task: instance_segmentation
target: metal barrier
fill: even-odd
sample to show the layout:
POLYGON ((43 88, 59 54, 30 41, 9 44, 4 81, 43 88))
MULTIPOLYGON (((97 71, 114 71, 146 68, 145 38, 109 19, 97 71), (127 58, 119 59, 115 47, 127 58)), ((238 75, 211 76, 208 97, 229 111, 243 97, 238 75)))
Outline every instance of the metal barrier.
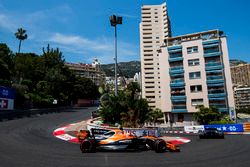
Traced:
POLYGON ((39 109, 22 110, 6 110, 0 111, 0 121, 5 120, 11 120, 16 118, 29 117, 35 115, 39 115, 51 113, 60 112, 64 112, 70 109, 74 109, 71 107, 58 107, 60 108, 55 108, 39 109))

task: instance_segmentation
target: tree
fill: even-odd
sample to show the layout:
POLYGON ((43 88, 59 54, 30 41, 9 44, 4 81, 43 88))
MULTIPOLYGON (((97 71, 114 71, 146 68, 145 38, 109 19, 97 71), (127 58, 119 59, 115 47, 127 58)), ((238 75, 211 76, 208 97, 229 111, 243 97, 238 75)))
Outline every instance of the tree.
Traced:
POLYGON ((13 55, 9 48, 6 44, 2 43, 0 43, 0 69, 1 73, 0 78, 0 85, 9 86, 11 85, 11 76, 13 69, 13 55))
POLYGON ((19 41, 18 53, 20 53, 21 45, 22 41, 28 38, 28 35, 26 34, 26 30, 22 28, 18 28, 17 32, 15 34, 16 37, 19 41))
POLYGON ((199 111, 195 113, 194 114, 193 116, 195 120, 199 122, 199 123, 203 125, 206 124, 210 124, 210 122, 216 121, 220 121, 223 115, 219 112, 217 108, 213 107, 208 107, 200 106, 198 107, 199 111))
POLYGON ((150 108, 146 99, 141 99, 139 95, 140 89, 139 90, 139 85, 136 83, 130 83, 124 91, 119 91, 117 97, 113 94, 109 94, 107 93, 103 94, 101 98, 100 97, 101 105, 100 114, 104 121, 104 122, 113 124, 118 123, 122 124, 123 126, 130 127, 139 127, 144 124, 144 123, 147 119, 147 115, 150 110, 150 108))
POLYGON ((158 119, 163 117, 163 114, 161 110, 157 108, 152 110, 148 113, 147 117, 148 115, 148 121, 155 123, 154 124, 158 122, 158 119))

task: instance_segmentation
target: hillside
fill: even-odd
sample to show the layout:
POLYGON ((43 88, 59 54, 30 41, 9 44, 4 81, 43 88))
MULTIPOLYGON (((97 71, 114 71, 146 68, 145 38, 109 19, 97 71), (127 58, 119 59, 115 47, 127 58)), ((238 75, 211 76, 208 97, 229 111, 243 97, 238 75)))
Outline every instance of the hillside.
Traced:
MULTIPOLYGON (((118 63, 118 72, 116 72, 120 75, 122 75, 126 77, 127 78, 133 78, 135 74, 136 73, 140 72, 141 68, 140 70, 140 61, 132 61, 128 62, 122 62, 118 63)), ((115 66, 114 63, 112 64, 107 64, 101 65, 102 70, 106 73, 106 76, 114 76, 114 70, 115 66)))
POLYGON ((236 59, 231 59, 230 61, 230 65, 231 67, 236 66, 240 64, 247 64, 249 63, 242 60, 236 59))

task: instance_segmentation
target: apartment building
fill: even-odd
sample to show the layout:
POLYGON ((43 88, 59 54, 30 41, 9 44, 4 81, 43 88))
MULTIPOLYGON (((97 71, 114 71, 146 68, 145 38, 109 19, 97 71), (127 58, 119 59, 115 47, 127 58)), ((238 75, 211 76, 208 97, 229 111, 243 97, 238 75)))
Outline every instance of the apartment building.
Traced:
POLYGON ((250 87, 235 87, 234 90, 235 106, 236 109, 250 108, 250 87))
POLYGON ((88 79, 92 80, 95 85, 100 86, 101 84, 105 82, 105 74, 100 68, 100 64, 97 59, 94 59, 94 60, 92 64, 74 63, 65 63, 66 66, 70 68, 69 69, 75 72, 77 76, 88 78, 88 79))
POLYGON ((239 64, 241 65, 231 67, 231 71, 232 79, 233 84, 235 85, 250 86, 250 64, 239 64))
POLYGON ((166 39, 166 46, 161 47, 159 51, 160 82, 161 92, 161 109, 165 114, 165 122, 182 122, 184 123, 193 121, 192 114, 197 111, 197 106, 202 105, 206 107, 214 106, 218 108, 220 112, 228 113, 235 109, 231 76, 226 37, 220 30, 212 30, 210 31, 202 32, 180 36, 166 39))
POLYGON ((142 89, 142 97, 147 99, 149 101, 149 105, 153 108, 160 108, 161 106, 160 102, 161 102, 160 72, 159 63, 159 55, 157 51, 164 42, 164 40, 171 36, 171 30, 169 18, 168 16, 166 3, 159 5, 143 5, 141 8, 141 12, 140 35, 140 43, 141 65, 142 89))

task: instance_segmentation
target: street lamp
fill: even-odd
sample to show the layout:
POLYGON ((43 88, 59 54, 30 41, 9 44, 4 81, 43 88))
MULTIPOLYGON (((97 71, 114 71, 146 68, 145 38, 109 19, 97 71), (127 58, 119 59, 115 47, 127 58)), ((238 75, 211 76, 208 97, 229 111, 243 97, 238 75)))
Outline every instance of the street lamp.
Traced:
POLYGON ((117 16, 113 15, 111 15, 109 19, 110 19, 111 26, 115 28, 115 96, 117 96, 117 89, 118 91, 117 84, 117 30, 116 25, 118 24, 122 24, 122 17, 117 16))

